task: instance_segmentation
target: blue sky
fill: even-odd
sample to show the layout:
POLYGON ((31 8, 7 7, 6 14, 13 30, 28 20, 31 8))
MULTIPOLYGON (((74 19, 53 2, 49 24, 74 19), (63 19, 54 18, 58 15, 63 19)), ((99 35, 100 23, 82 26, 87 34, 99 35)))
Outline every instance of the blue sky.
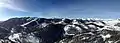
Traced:
POLYGON ((120 1, 118 0, 0 0, 0 20, 5 20, 12 17, 23 17, 27 16, 38 17, 60 17, 67 18, 65 17, 72 18, 104 18, 102 19, 107 18, 111 19, 118 18, 120 17, 120 1))

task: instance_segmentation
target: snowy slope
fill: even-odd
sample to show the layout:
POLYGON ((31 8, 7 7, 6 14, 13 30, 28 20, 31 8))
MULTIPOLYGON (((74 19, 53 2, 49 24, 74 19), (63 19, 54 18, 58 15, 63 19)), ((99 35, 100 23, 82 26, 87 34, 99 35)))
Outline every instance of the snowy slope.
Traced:
POLYGON ((9 43, 7 42, 12 43, 120 43, 120 37, 119 39, 120 33, 120 20, 118 19, 115 20, 111 19, 90 19, 92 18, 85 19, 81 18, 83 19, 72 19, 62 18, 64 19, 56 18, 45 18, 29 17, 24 17, 20 18, 12 18, 8 20, 1 23, 0 24, 0 43, 9 43))

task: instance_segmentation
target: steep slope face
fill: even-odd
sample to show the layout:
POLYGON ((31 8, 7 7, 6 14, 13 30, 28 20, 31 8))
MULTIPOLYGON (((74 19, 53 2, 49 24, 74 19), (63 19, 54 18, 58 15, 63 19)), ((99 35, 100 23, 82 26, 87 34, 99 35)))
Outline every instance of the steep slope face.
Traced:
POLYGON ((60 19, 56 18, 50 19, 45 18, 29 17, 23 17, 21 18, 12 18, 8 20, 1 23, 0 24, 0 43, 120 43, 120 37, 119 39, 120 33, 120 23, 119 25, 120 21, 118 20, 103 20, 87 19, 60 19))

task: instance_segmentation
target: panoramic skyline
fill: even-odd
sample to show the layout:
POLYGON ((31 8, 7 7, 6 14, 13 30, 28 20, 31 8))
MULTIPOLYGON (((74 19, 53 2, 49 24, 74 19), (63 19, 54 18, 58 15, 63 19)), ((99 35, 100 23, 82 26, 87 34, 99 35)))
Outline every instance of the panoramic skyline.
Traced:
POLYGON ((37 17, 58 17, 67 18, 65 17, 72 18, 104 18, 102 19, 106 18, 105 19, 107 18, 112 19, 119 18, 120 16, 120 1, 118 0, 0 0, 0 21, 3 20, 5 20, 9 18, 16 17, 24 17, 28 16, 37 17))

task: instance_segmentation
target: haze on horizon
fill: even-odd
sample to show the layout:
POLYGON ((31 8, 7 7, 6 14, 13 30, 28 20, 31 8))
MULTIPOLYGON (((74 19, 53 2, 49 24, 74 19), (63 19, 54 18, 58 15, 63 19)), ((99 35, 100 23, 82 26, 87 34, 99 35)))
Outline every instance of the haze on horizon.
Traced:
POLYGON ((65 17, 72 18, 104 18, 102 19, 107 18, 112 19, 119 18, 120 16, 120 1, 118 0, 0 0, 0 21, 3 20, 5 20, 12 17, 27 17, 25 16, 29 17, 27 16, 38 17, 58 17, 67 18, 65 17))

